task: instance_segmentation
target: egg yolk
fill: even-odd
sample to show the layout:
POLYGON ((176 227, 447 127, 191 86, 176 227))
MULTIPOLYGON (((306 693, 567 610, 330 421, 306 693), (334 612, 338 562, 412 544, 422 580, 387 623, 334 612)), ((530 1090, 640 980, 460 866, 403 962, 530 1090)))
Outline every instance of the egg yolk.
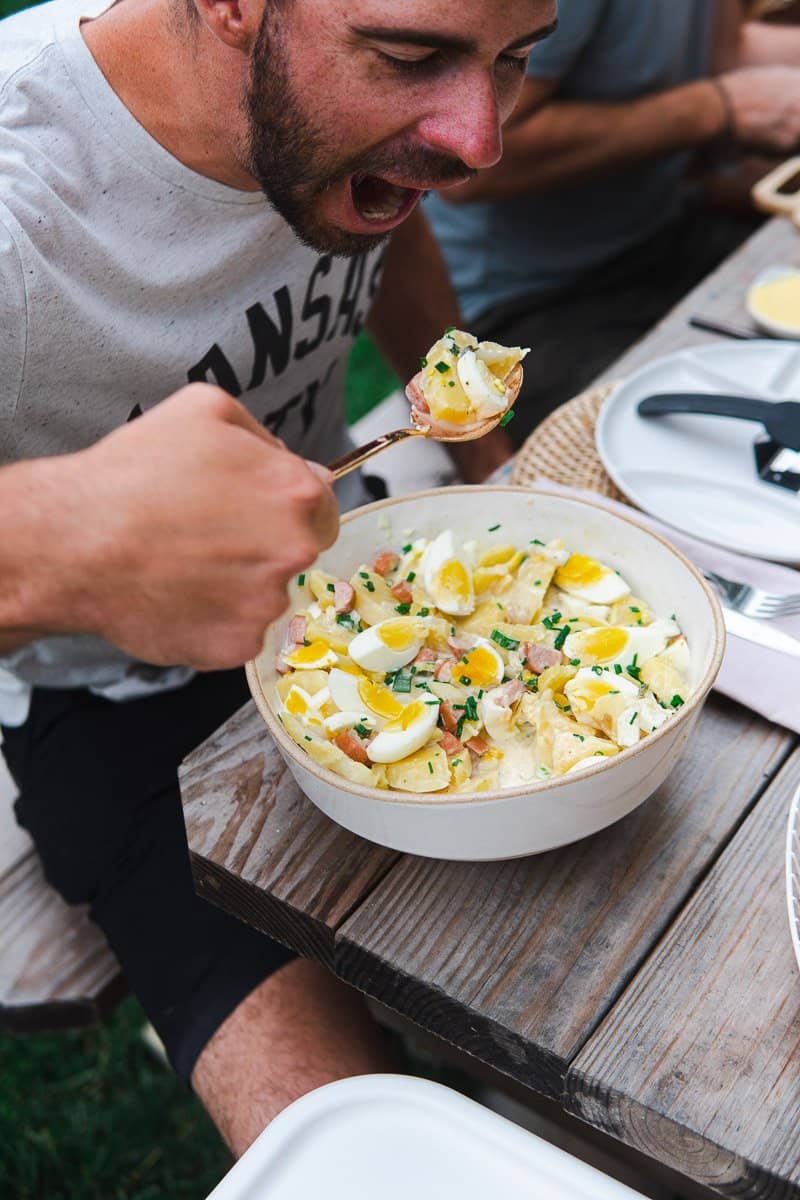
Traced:
POLYGON ((400 618, 387 621, 378 626, 374 627, 382 642, 392 650, 400 652, 406 651, 420 636, 419 624, 411 620, 400 618))
POLYGON ((297 688, 292 688, 289 692, 285 702, 286 710, 293 715, 302 715, 309 711, 309 706, 305 698, 297 688))
POLYGON ((569 686, 570 695, 569 699, 573 707, 581 709, 585 711, 591 709, 599 700, 615 691, 612 684, 596 679, 579 683, 575 682, 569 686))
POLYGON ((460 561, 453 559, 444 564, 437 574, 435 582, 435 591, 448 597, 452 597, 460 602, 468 602, 471 592, 471 583, 468 571, 460 561))
POLYGON ((397 718, 387 723, 384 727, 384 732, 391 732, 408 730, 410 726, 424 716, 426 712, 426 707, 423 701, 414 701, 403 707, 402 711, 397 718))
POLYGON ((555 581, 558 586, 567 589, 577 586, 582 587, 590 586, 603 578, 608 572, 600 563, 586 556, 578 554, 572 554, 565 565, 558 568, 555 574, 555 581))
POLYGON ((625 650, 628 643, 628 636, 625 630, 615 627, 607 627, 594 630, 583 631, 579 634, 575 635, 576 643, 580 648, 580 653, 601 660, 608 660, 615 657, 625 650))
POLYGON ((758 312, 764 316, 785 325, 800 327, 800 273, 786 276, 761 285, 754 289, 751 295, 751 302, 758 312))
POLYGON ((498 664, 492 653, 485 647, 479 646, 467 652, 454 670, 454 677, 462 681, 466 679, 471 686, 484 687, 490 687, 495 683, 498 673, 498 664))
POLYGON ((316 640, 305 646, 299 646, 285 659, 291 666, 309 666, 321 660, 330 653, 330 647, 323 640, 316 640))
POLYGON ((405 706, 400 702, 389 688, 384 685, 365 679, 359 682, 358 688, 359 696, 367 707, 379 716, 391 720, 402 714, 405 706))

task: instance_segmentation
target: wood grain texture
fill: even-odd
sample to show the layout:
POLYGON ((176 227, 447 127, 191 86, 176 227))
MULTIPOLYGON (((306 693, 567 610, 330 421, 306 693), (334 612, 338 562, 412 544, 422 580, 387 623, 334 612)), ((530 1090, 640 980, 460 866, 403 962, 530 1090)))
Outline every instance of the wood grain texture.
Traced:
POLYGON ((767 266, 782 263, 800 266, 800 241, 796 230, 790 221, 776 218, 769 221, 694 289, 643 338, 609 368, 597 382, 616 380, 626 376, 662 355, 720 340, 719 336, 692 328, 688 323, 691 316, 696 315, 755 329, 745 307, 746 292, 757 274, 767 266))
POLYGON ((89 920, 84 909, 66 905, 44 879, 37 855, 32 850, 0 878, 0 1028, 19 1033, 70 1028, 95 1023, 126 992, 120 969, 101 932, 89 920))
POLYGON ((343 830, 318 811, 299 789, 270 737, 254 705, 248 703, 188 758, 180 773, 185 818, 197 892, 308 957, 332 964, 335 931, 397 859, 397 853, 377 847, 343 830))
POLYGON ((790 800, 800 781, 800 753, 797 749, 607 1019, 579 1054, 568 1076, 567 1110, 697 1181, 729 1196, 779 1198, 800 1196, 800 980, 789 934, 784 881, 784 845, 790 800))
POLYGON ((404 857, 339 932, 335 970, 347 981, 426 1028, 548 1096, 561 1097, 567 1067, 681 907, 790 748, 791 736, 729 701, 713 697, 704 710, 695 739, 670 779, 644 806, 611 828, 572 846, 540 856, 506 863, 458 864, 404 857))

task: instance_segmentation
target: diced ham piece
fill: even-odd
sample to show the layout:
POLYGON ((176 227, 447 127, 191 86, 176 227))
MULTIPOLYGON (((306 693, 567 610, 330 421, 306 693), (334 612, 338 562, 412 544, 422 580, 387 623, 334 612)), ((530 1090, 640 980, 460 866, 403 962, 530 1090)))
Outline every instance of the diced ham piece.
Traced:
POLYGON ((355 761, 367 766, 372 766, 364 745, 352 730, 347 730, 339 733, 334 740, 335 745, 349 757, 355 761))
POLYGON ((419 375, 413 378, 406 387, 405 392, 407 398, 412 406, 412 417, 418 413, 424 415, 430 415, 430 409, 419 382, 418 383, 419 375))
POLYGON ((516 679, 510 681, 493 691, 492 697, 497 704, 503 707, 510 707, 525 694, 526 688, 520 680, 516 679))
POLYGON ((413 664, 418 665, 428 663, 433 663, 437 661, 439 656, 434 650, 428 647, 422 647, 413 660, 413 664))
POLYGON ((452 756, 459 753, 464 753, 465 748, 461 741, 450 732, 445 731, 439 743, 439 744, 448 756, 452 756))
POLYGON ((452 659, 448 659, 441 662, 436 668, 434 675, 437 681, 448 683, 452 682, 452 672, 456 661, 452 659))
POLYGON ((291 618, 288 629, 288 637, 290 642, 296 645, 302 645, 306 636, 307 626, 307 621, 305 616, 297 615, 291 618))
POLYGON ((411 603, 413 599, 413 593, 411 588, 407 581, 403 580, 396 584, 390 589, 392 595, 402 603, 411 603))
POLYGON ((466 746, 480 758, 487 753, 490 748, 489 744, 486 740, 479 736, 475 736, 466 742, 466 746))
POLYGON ((455 733, 458 723, 458 716, 449 701, 443 700, 440 705, 440 712, 445 729, 451 734, 455 733))
POLYGON ((345 581, 338 580, 334 584, 334 606, 336 614, 345 613, 352 611, 355 601, 355 592, 351 584, 345 581))
POLYGON ((526 664, 533 673, 537 675, 541 674, 546 668, 559 665, 564 661, 561 651, 533 643, 524 643, 522 648, 526 664))
POLYGON ((373 571, 378 575, 385 576, 399 565, 400 559, 398 555, 390 551, 384 551, 376 556, 372 564, 373 571))
POLYGON ((450 636, 447 640, 450 648, 456 657, 460 657, 466 654, 468 650, 473 649, 474 642, 450 636))

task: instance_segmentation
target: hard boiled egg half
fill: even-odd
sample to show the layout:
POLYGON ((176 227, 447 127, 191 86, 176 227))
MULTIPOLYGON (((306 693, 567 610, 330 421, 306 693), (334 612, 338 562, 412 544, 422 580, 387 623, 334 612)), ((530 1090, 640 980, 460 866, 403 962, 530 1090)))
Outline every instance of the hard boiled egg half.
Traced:
POLYGON ((617 572, 603 565, 596 560, 581 554, 571 554, 566 563, 557 569, 554 579, 555 583, 564 591, 583 600, 596 604, 609 605, 630 594, 631 589, 617 572))
POLYGON ((670 637, 679 632, 677 625, 671 621, 656 621, 648 626, 611 626, 586 629, 572 633, 564 640, 563 651, 568 659, 579 659, 582 664, 618 665, 625 667, 633 663, 635 655, 638 666, 664 650, 670 637))
POLYGON ((364 670, 377 672, 397 670, 413 660, 426 640, 427 627, 423 619, 408 617, 398 617, 379 622, 356 635, 349 645, 349 657, 364 670))
POLYGON ((425 548, 420 564, 425 590, 440 611, 452 616, 467 616, 475 610, 475 597, 471 563, 463 546, 458 545, 452 531, 445 530, 425 548))
POLYGON ((430 738, 436 728, 439 712, 439 703, 433 696, 426 696, 425 700, 414 700, 405 706, 399 716, 385 724, 382 729, 365 748, 370 761, 377 763, 393 763, 405 758, 423 747, 430 738))

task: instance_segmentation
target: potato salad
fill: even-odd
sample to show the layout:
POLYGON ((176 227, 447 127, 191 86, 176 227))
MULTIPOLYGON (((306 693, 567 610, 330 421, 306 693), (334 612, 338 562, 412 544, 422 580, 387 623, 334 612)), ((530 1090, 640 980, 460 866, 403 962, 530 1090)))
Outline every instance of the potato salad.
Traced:
POLYGON ((689 647, 674 617, 658 618, 616 570, 581 552, 571 552, 559 538, 546 543, 534 537, 525 545, 460 541, 450 529, 433 538, 414 538, 395 550, 387 549, 343 580, 316 569, 298 577, 302 602, 288 624, 285 644, 278 658, 277 713, 286 731, 317 763, 358 784, 413 793, 481 793, 575 773, 640 742, 676 713, 689 697, 689 647))

